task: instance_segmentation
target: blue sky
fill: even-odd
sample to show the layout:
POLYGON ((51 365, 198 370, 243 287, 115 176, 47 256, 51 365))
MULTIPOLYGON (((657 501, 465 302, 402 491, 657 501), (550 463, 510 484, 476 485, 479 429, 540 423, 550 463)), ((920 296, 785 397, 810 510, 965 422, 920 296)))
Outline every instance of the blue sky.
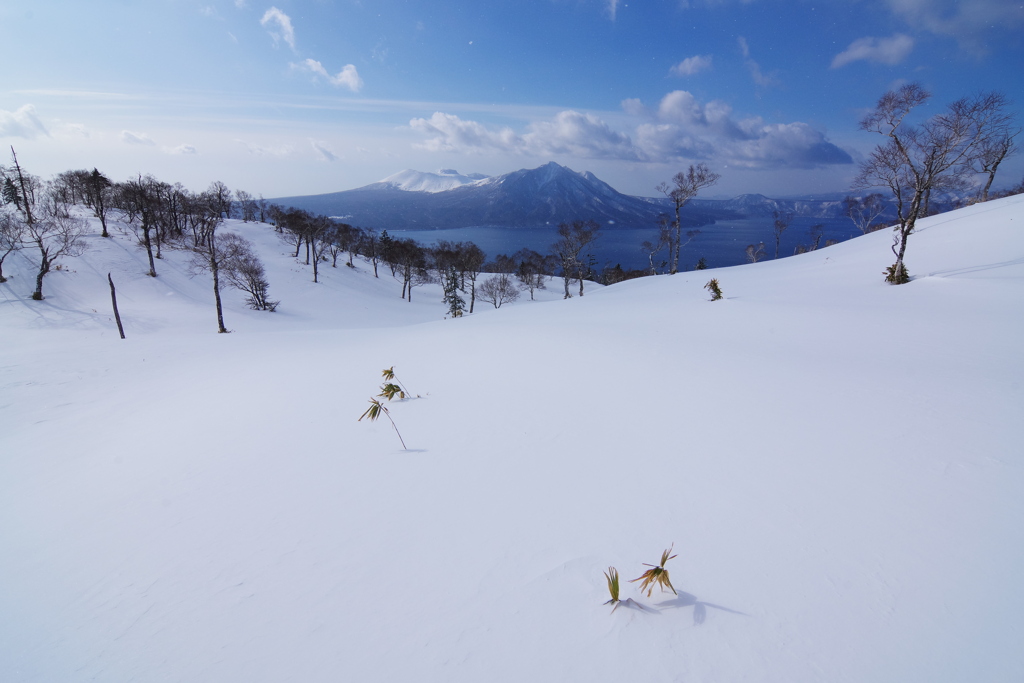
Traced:
MULTIPOLYGON (((267 196, 322 193, 359 187, 406 168, 498 174, 555 160, 578 171, 590 170, 624 193, 653 196, 656 185, 693 162, 705 161, 723 176, 713 196, 755 192, 777 196, 845 190, 876 137, 857 130, 857 121, 888 88, 916 80, 933 92, 932 113, 958 97, 993 88, 1008 94, 1024 123, 1024 2, 1004 0, 633 0, 335 0, 178 0, 59 2, 6 2, 0 9, 0 142, 14 146, 26 167, 44 177, 67 169, 97 167, 118 181, 143 172, 199 190, 214 180, 267 196)), ((1016 184, 1024 173, 1020 157, 1006 164, 998 183, 1016 184)))

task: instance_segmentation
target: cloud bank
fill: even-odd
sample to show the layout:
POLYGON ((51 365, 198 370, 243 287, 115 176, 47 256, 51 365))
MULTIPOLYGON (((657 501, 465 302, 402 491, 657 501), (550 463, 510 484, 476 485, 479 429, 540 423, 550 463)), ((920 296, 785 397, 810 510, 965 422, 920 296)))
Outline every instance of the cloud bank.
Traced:
POLYGON ((986 52, 985 37, 991 33, 998 31, 1014 31, 1024 28, 1024 6, 1020 2, 1008 0, 885 0, 891 11, 904 20, 913 28, 956 38, 964 48, 977 52, 986 52))
POLYGON ((595 115, 570 110, 561 112, 550 119, 532 122, 526 132, 518 133, 509 127, 490 128, 476 121, 466 120, 452 114, 436 112, 428 119, 417 118, 410 120, 410 128, 426 137, 417 147, 436 152, 479 153, 496 152, 538 156, 566 155, 579 157, 639 162, 668 163, 695 160, 754 169, 809 168, 852 163, 850 155, 832 143, 820 132, 803 122, 767 123, 759 117, 737 119, 728 104, 720 101, 700 102, 688 91, 674 91, 663 98, 656 108, 650 110, 637 100, 623 101, 623 110, 642 120, 629 135, 615 130, 595 115))
POLYGON ((0 137, 14 137, 28 139, 39 137, 50 137, 50 133, 39 118, 33 105, 27 104, 12 112, 0 109, 0 137))

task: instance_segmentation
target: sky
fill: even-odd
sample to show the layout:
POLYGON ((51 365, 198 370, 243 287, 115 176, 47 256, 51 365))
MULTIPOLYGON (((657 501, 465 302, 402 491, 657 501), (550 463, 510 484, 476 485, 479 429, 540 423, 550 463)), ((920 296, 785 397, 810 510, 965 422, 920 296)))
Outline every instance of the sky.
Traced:
MULTIPOLYGON (((915 80, 935 95, 920 114, 933 115, 958 98, 991 89, 1006 93, 1024 123, 1024 2, 1005 0, 527 0, 482 2, 462 0, 175 0, 33 1, 11 1, 0 6, 0 144, 14 147, 24 168, 44 178, 68 169, 96 167, 118 182, 145 172, 199 191, 215 180, 267 197, 322 193, 358 188, 407 168, 429 171, 445 168, 495 175, 554 161, 578 171, 591 171, 623 193, 655 197, 655 187, 692 163, 705 162, 723 177, 706 197, 748 193, 787 196, 845 191, 879 136, 858 130, 858 122, 886 90, 915 80)), ((1017 184, 1024 171, 1020 155, 1004 164, 996 185, 1017 184)))

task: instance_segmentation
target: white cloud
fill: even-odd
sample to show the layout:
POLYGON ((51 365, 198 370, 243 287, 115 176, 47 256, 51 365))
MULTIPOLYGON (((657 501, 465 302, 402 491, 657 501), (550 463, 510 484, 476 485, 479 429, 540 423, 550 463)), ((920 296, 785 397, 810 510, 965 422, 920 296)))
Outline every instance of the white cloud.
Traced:
POLYGON ((13 112, 0 109, 0 137, 14 137, 30 139, 42 136, 49 137, 50 133, 38 117, 34 106, 27 103, 13 112))
POLYGON ((197 154, 197 150, 193 145, 187 144, 182 144, 172 148, 165 148, 164 151, 170 154, 179 155, 193 155, 197 154))
POLYGON ((70 123, 62 127, 64 132, 65 132, 76 137, 90 137, 89 129, 85 127, 85 124, 77 123, 70 123))
POLYGON ((308 140, 322 161, 333 162, 338 159, 337 155, 333 153, 325 143, 312 139, 308 140))
POLYGON ((427 140, 417 146, 430 151, 459 152, 476 152, 495 151, 536 156, 569 155, 587 158, 604 158, 642 160, 628 136, 614 131, 604 122, 592 115, 573 111, 562 111, 549 120, 533 122, 529 127, 529 131, 521 135, 506 127, 493 131, 478 122, 464 120, 454 115, 437 112, 429 119, 412 119, 409 124, 413 129, 427 136, 427 140))
POLYGON ((640 124, 637 129, 637 145, 647 157, 653 160, 702 159, 724 164, 749 168, 809 168, 827 165, 853 163, 849 154, 829 142, 823 134, 805 123, 766 124, 759 116, 736 120, 730 106, 722 101, 700 102, 688 91, 674 91, 663 98, 656 111, 656 122, 640 124))
POLYGON ((670 73, 674 75, 684 77, 694 75, 700 72, 712 68, 712 55, 696 55, 687 58, 670 68, 670 73))
POLYGON ((493 129, 475 121, 464 120, 455 115, 437 112, 429 119, 414 119, 409 123, 412 129, 426 136, 426 140, 417 146, 432 151, 467 153, 498 152, 545 157, 560 155, 641 162, 676 163, 685 160, 706 160, 716 164, 762 169, 789 168, 810 168, 853 163, 850 155, 827 140, 824 134, 803 122, 766 123, 759 117, 740 119, 734 117, 730 106, 722 101, 700 102, 688 91, 676 91, 666 95, 653 111, 637 100, 623 101, 624 111, 647 120, 636 126, 632 136, 614 129, 595 115, 565 110, 548 119, 532 122, 523 134, 506 127, 493 129))
POLYGON ((750 51, 748 43, 744 37, 740 35, 738 42, 745 64, 753 79, 756 85, 760 87, 769 87, 778 85, 778 80, 775 73, 765 74, 758 63, 750 57, 750 51))
POLYGON ((152 146, 156 144, 149 136, 144 133, 138 133, 126 130, 122 130, 120 137, 123 143, 134 145, 152 146))
POLYGON ((240 9, 244 9, 248 7, 247 1, 245 0, 235 0, 234 4, 236 8, 240 9))
POLYGON ((289 155, 293 152, 293 147, 289 145, 281 145, 273 147, 269 147, 252 143, 242 140, 234 140, 243 145, 251 155, 257 156, 280 157, 284 157, 289 155))
POLYGON ((364 83, 360 77, 355 66, 351 64, 344 66, 342 70, 335 76, 330 75, 319 61, 312 59, 306 59, 301 64, 293 66, 312 72, 325 78, 334 85, 340 87, 346 87, 356 93, 363 87, 364 83))
POLYGON ((428 151, 459 151, 459 152, 492 150, 509 151, 522 151, 523 146, 522 139, 507 127, 492 132, 478 122, 462 120, 457 116, 436 111, 430 119, 416 118, 410 121, 411 128, 427 136, 427 140, 417 146, 428 151))
POLYGON ((273 38, 275 42, 282 40, 288 44, 294 52, 295 48, 295 32, 289 17, 276 7, 272 7, 265 12, 259 23, 265 27, 273 38))
POLYGON ((646 116, 650 113, 639 98, 629 98, 622 101, 621 104, 622 109, 628 114, 639 117, 646 116))
POLYGON ((552 121, 542 121, 531 124, 531 131, 522 137, 526 148, 530 153, 541 156, 566 154, 586 158, 604 158, 642 160, 639 152, 634 146, 629 136, 613 131, 605 122, 590 114, 586 114, 570 110, 558 113, 552 121))
POLYGON ((903 61, 913 49, 914 39, 904 34, 896 34, 887 38, 864 37, 853 41, 846 50, 836 56, 832 61, 831 68, 838 68, 859 60, 863 60, 881 64, 894 65, 903 61))
POLYGON ((617 12, 617 7, 620 0, 607 0, 608 4, 608 12, 613 22, 616 18, 617 12))
POLYGON ((965 47, 973 51, 986 52, 985 36, 997 31, 1016 31, 1024 26, 1024 8, 1019 1, 1001 0, 885 0, 893 13, 903 18, 912 28, 925 30, 935 34, 955 37, 965 47))

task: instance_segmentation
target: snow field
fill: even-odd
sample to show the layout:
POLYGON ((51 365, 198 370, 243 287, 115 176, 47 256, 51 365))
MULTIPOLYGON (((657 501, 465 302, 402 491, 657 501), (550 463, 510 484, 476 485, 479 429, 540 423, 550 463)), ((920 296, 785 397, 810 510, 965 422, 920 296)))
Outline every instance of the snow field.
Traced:
POLYGON ((320 286, 265 226, 230 224, 258 243, 279 312, 246 311, 238 292, 226 293, 228 335, 217 335, 207 279, 188 279, 180 254, 166 253, 155 280, 144 276, 143 253, 125 238, 89 238, 94 248, 45 280, 43 302, 28 301, 31 264, 19 256, 0 290, 0 586, 0 668, 11 681, 397 681, 1016 681, 1024 677, 1018 618, 1024 606, 1020 408, 1024 403, 1021 303, 1024 299, 1024 199, 1012 197, 924 220, 908 246, 909 286, 887 287, 880 272, 891 260, 885 231, 782 261, 625 282, 561 302, 557 282, 537 301, 445 321, 438 286, 416 287, 411 304, 399 299, 400 283, 360 267, 323 268, 320 286), (418 398, 388 405, 411 451, 403 451, 387 420, 355 422, 389 366, 418 398), (667 565, 679 595, 638 596, 634 579, 673 542, 679 556, 667 565), (612 564, 622 573, 623 592, 651 610, 620 609, 610 615, 602 572, 612 564), (110 315, 105 273, 113 272, 128 339, 120 341, 110 315), (717 276, 727 299, 710 304, 702 285, 717 276))

